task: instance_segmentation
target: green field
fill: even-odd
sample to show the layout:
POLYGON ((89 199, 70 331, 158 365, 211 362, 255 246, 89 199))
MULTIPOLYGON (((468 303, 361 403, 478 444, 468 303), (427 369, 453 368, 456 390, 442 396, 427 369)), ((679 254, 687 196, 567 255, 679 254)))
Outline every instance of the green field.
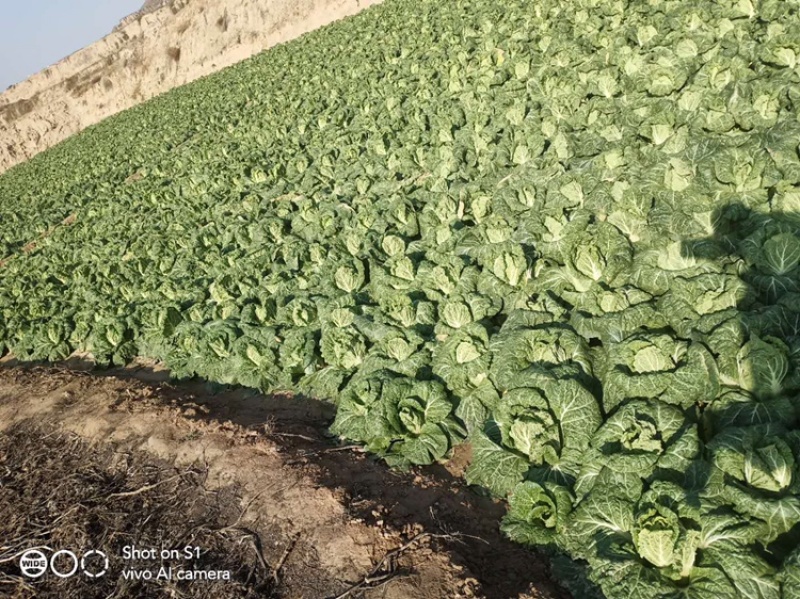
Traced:
POLYGON ((454 445, 468 440, 474 449, 467 480, 510 501, 502 529, 516 541, 548 548, 559 580, 578 598, 800 599, 800 3, 796 0, 645 1, 389 0, 383 4, 116 116, 0 176, 0 348, 26 360, 62 360, 76 350, 90 352, 100 364, 122 364, 139 355, 162 360, 177 376, 301 393, 336 403, 335 434, 363 444, 395 467, 445 460, 454 445))

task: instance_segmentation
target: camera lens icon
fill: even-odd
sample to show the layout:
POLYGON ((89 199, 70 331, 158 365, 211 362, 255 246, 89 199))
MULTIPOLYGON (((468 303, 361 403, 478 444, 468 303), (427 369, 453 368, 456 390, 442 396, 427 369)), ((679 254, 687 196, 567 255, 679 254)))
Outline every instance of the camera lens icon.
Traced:
POLYGON ((72 576, 77 572, 79 565, 78 557, 72 551, 66 550, 60 550, 53 554, 50 561, 50 568, 53 573, 60 578, 68 578, 72 576), (65 571, 56 568, 56 560, 63 556, 69 560, 64 560, 72 563, 65 571))

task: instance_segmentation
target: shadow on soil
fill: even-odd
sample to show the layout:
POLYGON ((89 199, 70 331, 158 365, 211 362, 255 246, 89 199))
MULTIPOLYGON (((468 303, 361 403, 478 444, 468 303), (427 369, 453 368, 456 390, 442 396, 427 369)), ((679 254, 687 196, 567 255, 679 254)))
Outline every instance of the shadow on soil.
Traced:
MULTIPOLYGON (((151 398, 172 406, 191 408, 184 411, 188 418, 215 423, 229 422, 272 439, 277 443, 287 464, 300 469, 320 486, 339 493, 351 516, 374 526, 385 526, 402 532, 422 527, 427 533, 451 535, 447 538, 436 538, 434 542, 453 556, 454 563, 466 568, 463 578, 475 577, 485 599, 516 599, 525 592, 549 599, 567 599, 571 596, 552 580, 547 557, 507 540, 499 531, 499 522, 505 511, 504 506, 465 484, 461 476, 469 460, 469 447, 461 446, 448 464, 416 468, 406 472, 393 471, 355 446, 343 446, 327 432, 336 410, 333 406, 307 397, 286 395, 266 396, 250 389, 222 386, 197 379, 180 382, 169 381, 168 372, 147 366, 91 371, 91 376, 138 380, 152 388, 151 398)), ((63 365, 71 370, 89 370, 92 364, 73 360, 63 365)), ((3 363, 2 368, 27 368, 33 366, 12 361, 3 363)))

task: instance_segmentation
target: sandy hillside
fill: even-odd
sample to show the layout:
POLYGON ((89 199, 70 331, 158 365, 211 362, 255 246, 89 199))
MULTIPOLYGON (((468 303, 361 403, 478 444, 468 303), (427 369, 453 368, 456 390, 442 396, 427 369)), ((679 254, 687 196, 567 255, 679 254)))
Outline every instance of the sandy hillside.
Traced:
POLYGON ((564 599, 568 596, 549 580, 547 563, 536 554, 503 538, 497 528, 503 507, 466 487, 460 477, 467 455, 459 455, 447 466, 418 467, 407 474, 390 470, 355 447, 339 444, 325 435, 333 410, 328 404, 295 397, 264 396, 248 389, 228 390, 202 383, 168 384, 161 373, 135 366, 99 374, 50 368, 11 366, 6 358, 0 368, 0 538, 0 596, 72 598, 155 596, 205 597, 181 588, 154 587, 136 592, 123 586, 119 546, 134 541, 153 544, 179 543, 173 536, 202 538, 215 564, 254 574, 241 579, 242 591, 210 597, 248 597, 256 584, 272 591, 252 596, 306 599, 467 599, 564 599), (44 579, 36 583, 21 576, 14 557, 31 543, 54 547, 100 545, 111 554, 111 575, 100 581, 44 579))
POLYGON ((375 4, 382 0, 171 0, 149 0, 143 10, 125 19, 111 34, 0 94, 0 173, 103 119, 171 89, 236 63, 276 44, 287 41, 375 4))

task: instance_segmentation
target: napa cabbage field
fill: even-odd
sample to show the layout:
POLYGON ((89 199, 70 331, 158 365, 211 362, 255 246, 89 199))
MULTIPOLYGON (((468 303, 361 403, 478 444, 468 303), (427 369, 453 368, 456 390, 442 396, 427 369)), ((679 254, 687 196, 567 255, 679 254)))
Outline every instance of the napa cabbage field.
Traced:
POLYGON ((336 404, 333 432, 401 469, 446 460, 455 445, 469 442, 473 456, 465 476, 470 485, 509 502, 501 527, 510 538, 550 553, 556 578, 578 598, 800 599, 800 3, 796 0, 572 0, 387 0, 385 4, 281 46, 110 119, 0 176, 0 348, 24 360, 62 360, 76 351, 90 352, 102 366, 145 356, 163 361, 176 376, 303 394, 336 404))

